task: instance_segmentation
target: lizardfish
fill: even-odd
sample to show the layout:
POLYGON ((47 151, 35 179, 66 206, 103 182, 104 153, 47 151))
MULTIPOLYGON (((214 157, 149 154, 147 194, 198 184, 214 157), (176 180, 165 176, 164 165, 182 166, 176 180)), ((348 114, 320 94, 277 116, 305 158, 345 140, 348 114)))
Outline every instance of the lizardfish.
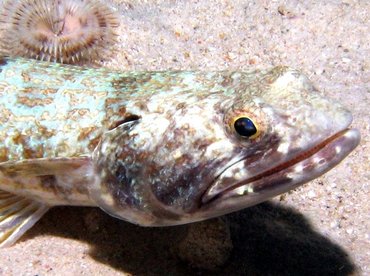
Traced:
POLYGON ((0 57, 0 243, 2 247, 11 245, 52 206, 63 205, 98 206, 114 217, 145 226, 163 226, 183 224, 202 220, 229 213, 261 202, 294 188, 323 174, 344 159, 360 142, 359 130, 348 128, 352 120, 350 112, 334 101, 324 98, 299 71, 281 66, 266 70, 203 72, 190 71, 124 72, 64 65, 17 58, 0 57))

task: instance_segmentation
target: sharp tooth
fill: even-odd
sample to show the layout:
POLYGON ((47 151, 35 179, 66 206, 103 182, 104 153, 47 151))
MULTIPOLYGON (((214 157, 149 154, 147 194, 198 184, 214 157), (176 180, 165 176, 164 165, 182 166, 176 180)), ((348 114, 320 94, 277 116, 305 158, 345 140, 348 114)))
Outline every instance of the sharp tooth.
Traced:
POLYGON ((243 175, 242 175, 240 171, 238 171, 235 175, 234 173, 234 177, 236 180, 240 180, 243 175))
POLYGON ((303 171, 304 167, 302 164, 298 164, 300 165, 296 165, 294 169, 295 172, 299 173, 303 171))
POLYGON ((248 185, 247 188, 248 193, 254 193, 254 187, 252 185, 248 185))
POLYGON ((235 193, 239 195, 244 195, 245 191, 245 186, 240 186, 242 187, 239 187, 235 189, 235 193))
POLYGON ((252 193, 254 192, 254 190, 252 186, 253 185, 244 185, 240 187, 239 187, 234 190, 236 194, 240 195, 240 196, 252 193))

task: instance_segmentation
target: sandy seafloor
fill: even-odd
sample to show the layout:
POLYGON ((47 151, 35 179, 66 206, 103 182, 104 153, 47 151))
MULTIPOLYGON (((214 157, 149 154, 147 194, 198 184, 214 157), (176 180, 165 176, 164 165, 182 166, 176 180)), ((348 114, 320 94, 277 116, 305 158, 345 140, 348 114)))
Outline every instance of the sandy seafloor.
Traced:
POLYGON ((204 70, 245 69, 252 67, 268 67, 282 64, 303 70, 322 93, 341 102, 354 113, 353 127, 359 128, 363 136, 360 145, 345 161, 322 177, 267 203, 226 216, 229 224, 234 248, 228 261, 219 269, 213 273, 193 268, 178 259, 176 253, 176 244, 187 231, 188 225, 165 228, 142 228, 112 218, 96 208, 60 207, 52 209, 17 243, 12 247, 0 250, 0 275, 249 275, 370 275, 370 167, 369 130, 370 32, 370 1, 334 1, 161 1, 118 1, 111 1, 118 5, 122 23, 119 33, 119 46, 114 60, 103 65, 113 68, 136 70, 198 69, 204 70))

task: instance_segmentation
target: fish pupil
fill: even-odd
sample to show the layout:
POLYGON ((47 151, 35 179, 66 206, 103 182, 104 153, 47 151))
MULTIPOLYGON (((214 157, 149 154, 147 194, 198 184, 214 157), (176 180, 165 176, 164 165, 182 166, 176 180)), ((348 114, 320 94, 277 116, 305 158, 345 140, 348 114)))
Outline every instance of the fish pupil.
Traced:
POLYGON ((257 129, 252 120, 246 117, 240 117, 242 118, 238 118, 234 123, 234 127, 236 132, 241 136, 246 137, 250 137, 256 134, 257 133, 257 129))

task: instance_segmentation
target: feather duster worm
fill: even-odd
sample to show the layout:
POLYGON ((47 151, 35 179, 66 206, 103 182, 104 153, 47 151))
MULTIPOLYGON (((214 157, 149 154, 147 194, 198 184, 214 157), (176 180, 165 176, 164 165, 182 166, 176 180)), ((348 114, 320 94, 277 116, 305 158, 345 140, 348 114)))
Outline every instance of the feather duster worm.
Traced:
POLYGON ((117 35, 116 31, 119 25, 119 21, 115 11, 104 3, 97 0, 33 0, 11 1, 6 1, 2 6, 0 17, 1 29, 2 29, 1 46, 6 54, 14 56, 20 56, 49 61, 54 61, 64 63, 93 62, 112 55, 112 47, 116 41, 117 35))

